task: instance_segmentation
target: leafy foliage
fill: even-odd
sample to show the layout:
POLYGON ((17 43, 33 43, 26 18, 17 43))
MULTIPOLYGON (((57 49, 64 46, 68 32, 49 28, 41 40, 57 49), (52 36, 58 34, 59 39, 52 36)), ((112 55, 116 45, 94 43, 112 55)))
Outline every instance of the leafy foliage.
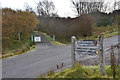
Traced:
POLYGON ((30 38, 31 34, 36 27, 36 24, 38 24, 38 21, 35 15, 27 11, 23 11, 19 10, 16 11, 9 8, 6 8, 2 9, 2 35, 3 33, 2 38, 3 43, 2 44, 3 52, 8 49, 10 49, 19 48, 21 44, 22 45, 23 43, 27 43, 25 42, 31 39, 30 38), (19 39, 20 38, 21 42, 18 41, 19 39), (20 32, 20 36, 19 35, 20 32))

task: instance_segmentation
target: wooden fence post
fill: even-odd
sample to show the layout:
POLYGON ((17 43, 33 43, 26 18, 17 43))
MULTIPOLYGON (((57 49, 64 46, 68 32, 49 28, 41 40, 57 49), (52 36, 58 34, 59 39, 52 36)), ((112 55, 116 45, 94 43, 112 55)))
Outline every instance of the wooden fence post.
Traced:
POLYGON ((110 57, 111 67, 113 70, 113 77, 115 80, 115 74, 116 74, 115 70, 116 66, 115 64, 115 60, 114 49, 113 51, 114 47, 115 46, 111 46, 111 52, 110 57))
POLYGON ((72 63, 72 67, 76 66, 75 65, 75 44, 76 38, 77 37, 73 36, 71 38, 72 43, 71 46, 71 55, 72 63))
POLYGON ((103 50, 104 52, 103 47, 103 39, 104 39, 103 35, 100 35, 99 38, 99 49, 100 61, 100 71, 103 76, 105 76, 105 56, 103 50))

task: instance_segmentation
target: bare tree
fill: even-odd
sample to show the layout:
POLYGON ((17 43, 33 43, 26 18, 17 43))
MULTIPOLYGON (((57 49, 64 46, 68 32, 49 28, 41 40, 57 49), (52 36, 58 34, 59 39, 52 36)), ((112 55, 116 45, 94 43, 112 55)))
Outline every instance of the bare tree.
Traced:
POLYGON ((57 12, 55 12, 55 6, 53 2, 52 1, 44 0, 42 2, 41 0, 38 4, 37 2, 37 11, 39 16, 57 16, 57 12))
POLYGON ((71 2, 73 6, 73 9, 74 7, 76 14, 77 12, 77 16, 81 16, 79 15, 84 14, 94 12, 98 10, 101 11, 101 10, 103 6, 103 2, 92 2, 94 1, 85 2, 82 0, 71 0, 71 2))
POLYGON ((73 5, 73 9, 74 8, 78 16, 80 16, 81 12, 82 8, 81 10, 82 6, 79 0, 71 0, 71 1, 73 5))
POLYGON ((117 3, 116 0, 113 6, 113 8, 115 11, 117 7, 117 3))
POLYGON ((102 12, 107 13, 108 11, 109 13, 112 8, 110 5, 111 5, 110 2, 107 2, 103 4, 102 12))
POLYGON ((117 10, 120 9, 120 1, 117 1, 115 0, 115 2, 113 6, 113 10, 117 10))
POLYGON ((120 1, 117 2, 118 8, 119 10, 120 8, 120 1))
POLYGON ((29 6, 27 2, 26 3, 25 1, 24 6, 25 11, 27 11, 35 14, 35 13, 32 7, 29 6))

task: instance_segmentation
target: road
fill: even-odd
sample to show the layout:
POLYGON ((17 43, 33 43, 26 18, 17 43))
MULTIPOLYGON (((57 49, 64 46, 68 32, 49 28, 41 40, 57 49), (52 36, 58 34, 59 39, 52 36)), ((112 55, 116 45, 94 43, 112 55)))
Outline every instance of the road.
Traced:
MULTIPOLYGON (((3 78, 35 78, 39 76, 41 75, 39 74, 43 74, 50 71, 51 70, 55 70, 57 69, 56 65, 60 65, 62 62, 66 68, 71 67, 71 47, 70 45, 60 46, 55 46, 45 43, 40 43, 42 44, 37 44, 37 48, 34 50, 28 53, 16 56, 9 58, 3 59, 2 62, 2 74, 3 78)), ((118 36, 113 36, 115 37, 108 38, 104 40, 104 49, 109 48, 111 45, 119 43, 118 42, 118 36)))

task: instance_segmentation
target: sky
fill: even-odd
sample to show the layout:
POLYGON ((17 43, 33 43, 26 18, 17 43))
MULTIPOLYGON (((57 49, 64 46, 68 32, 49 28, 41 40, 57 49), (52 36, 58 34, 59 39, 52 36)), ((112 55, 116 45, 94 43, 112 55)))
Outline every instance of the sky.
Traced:
MULTIPOLYGON (((0 6, 3 8, 8 7, 9 8, 16 9, 20 9, 24 10, 25 6, 25 2, 26 3, 31 7, 32 7, 34 10, 37 5, 35 4, 37 3, 41 0, 0 0, 0 6)), ((59 16, 64 17, 69 17, 67 16, 74 17, 76 16, 74 12, 73 11, 73 10, 70 0, 52 0, 50 1, 54 1, 53 2, 55 6, 59 16)), ((111 4, 114 3, 115 0, 109 0, 111 3, 111 4)), ((108 1, 108 0, 104 0, 107 1, 108 1)))

